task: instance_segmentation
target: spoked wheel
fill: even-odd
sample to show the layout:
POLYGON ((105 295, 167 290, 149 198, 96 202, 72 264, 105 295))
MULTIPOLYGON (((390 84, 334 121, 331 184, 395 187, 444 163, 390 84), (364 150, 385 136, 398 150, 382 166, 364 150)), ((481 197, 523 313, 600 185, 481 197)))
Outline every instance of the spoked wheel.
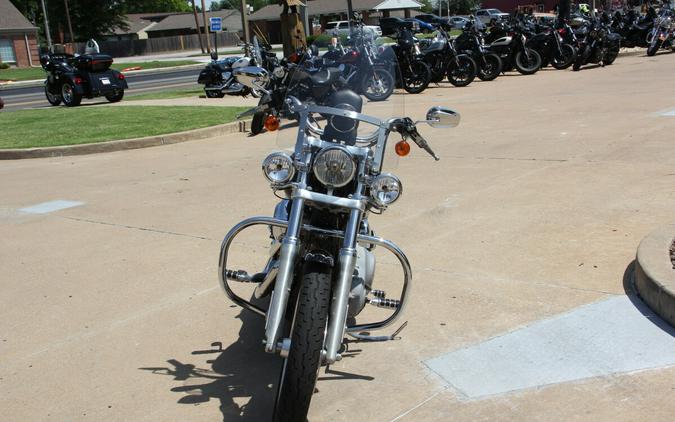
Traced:
POLYGON ((517 71, 524 75, 528 75, 533 74, 537 72, 541 66, 542 61, 541 57, 535 50, 527 48, 516 53, 514 62, 517 71))
POLYGON ((371 101, 382 101, 387 99, 393 92, 395 84, 393 76, 387 70, 374 68, 372 72, 363 79, 362 91, 364 96, 371 101))
POLYGON ((119 90, 105 96, 105 97, 109 102, 113 103, 118 102, 122 100, 124 96, 124 92, 123 90, 119 90))
POLYGON ((657 53, 661 46, 662 41, 661 41, 657 39, 655 42, 651 43, 647 50, 647 55, 649 56, 653 56, 657 53))
POLYGON ((331 268, 327 266, 308 262, 304 267, 304 274, 301 279, 291 331, 291 343, 288 355, 284 362, 279 383, 279 388, 274 409, 273 422, 306 422, 307 415, 321 365, 321 352, 324 347, 325 332, 330 302, 331 274, 331 268))
POLYGON ((450 60, 447 70, 447 77, 450 83, 457 87, 463 87, 468 85, 475 79, 477 72, 477 68, 476 64, 472 58, 466 55, 460 55, 454 60, 450 60))
POLYGON ((554 51, 552 59, 551 64, 554 68, 559 70, 566 69, 574 63, 576 56, 576 50, 572 45, 568 44, 562 44, 560 50, 561 51, 554 51))
POLYGON ((62 101, 60 96, 56 94, 54 94, 49 91, 49 87, 45 84, 45 95, 48 102, 53 106, 58 106, 61 102, 62 101))
POLYGON ((66 106, 71 107, 78 106, 81 102, 82 96, 74 92, 74 86, 69 82, 64 82, 62 86, 61 93, 61 97, 63 101, 66 106))
POLYGON ((427 87, 431 79, 431 72, 428 65, 421 61, 417 60, 410 63, 410 70, 402 75, 403 83, 403 88, 408 92, 414 94, 424 91, 427 87))
POLYGON ((573 71, 579 71, 581 67, 581 66, 585 64, 585 58, 587 54, 587 50, 591 47, 585 46, 579 51, 578 50, 577 56, 574 63, 572 67, 573 71))
POLYGON ((264 112, 257 112, 253 115, 251 123, 251 134, 254 136, 258 134, 263 133, 262 132, 264 128, 264 122, 266 115, 264 112))
POLYGON ((498 77, 502 70, 502 64, 501 60, 498 55, 494 54, 485 54, 479 62, 477 77, 483 81, 489 81, 493 80, 498 77))

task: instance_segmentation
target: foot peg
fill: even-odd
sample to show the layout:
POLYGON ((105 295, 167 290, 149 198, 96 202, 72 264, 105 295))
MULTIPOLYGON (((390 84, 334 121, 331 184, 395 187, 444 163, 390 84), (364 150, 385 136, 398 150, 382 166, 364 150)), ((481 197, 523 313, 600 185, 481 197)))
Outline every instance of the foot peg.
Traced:
POLYGON ((249 283, 258 283, 262 282, 265 278, 266 273, 257 273, 251 276, 246 271, 242 270, 229 270, 225 269, 225 277, 231 281, 249 283))
POLYGON ((367 299, 367 302, 372 305, 380 308, 397 309, 400 307, 400 301, 398 300, 382 298, 377 298, 367 299))

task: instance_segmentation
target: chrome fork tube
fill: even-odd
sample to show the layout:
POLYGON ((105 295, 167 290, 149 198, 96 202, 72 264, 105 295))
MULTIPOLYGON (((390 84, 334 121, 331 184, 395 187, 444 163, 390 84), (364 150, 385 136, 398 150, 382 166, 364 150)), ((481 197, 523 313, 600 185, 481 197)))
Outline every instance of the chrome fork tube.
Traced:
POLYGON ((357 210, 352 210, 346 228, 343 246, 340 250, 339 255, 339 267, 338 277, 334 287, 331 302, 330 317, 326 337, 326 364, 333 364, 337 359, 338 352, 341 346, 346 322, 347 315, 349 294, 356 262, 356 242, 359 224, 361 219, 361 211, 357 210))
POLYGON ((285 314, 293 277, 294 273, 294 266, 300 245, 299 244, 299 235, 301 227, 304 203, 303 199, 299 198, 293 200, 288 222, 288 229, 282 241, 279 260, 279 268, 275 283, 274 290, 268 310, 265 329, 266 334, 265 351, 269 353, 275 352, 280 328, 285 314))

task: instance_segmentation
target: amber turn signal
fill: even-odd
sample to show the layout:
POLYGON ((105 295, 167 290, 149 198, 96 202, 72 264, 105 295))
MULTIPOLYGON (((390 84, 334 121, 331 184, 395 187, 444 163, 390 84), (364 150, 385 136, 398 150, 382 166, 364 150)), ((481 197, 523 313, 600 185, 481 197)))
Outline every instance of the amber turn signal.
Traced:
POLYGON ((264 122, 264 126, 267 131, 275 131, 279 128, 280 124, 280 120, 275 116, 271 115, 267 116, 264 122))
POLYGON ((404 140, 400 140, 395 146, 395 150, 396 154, 402 157, 407 156, 410 152, 410 145, 404 140))

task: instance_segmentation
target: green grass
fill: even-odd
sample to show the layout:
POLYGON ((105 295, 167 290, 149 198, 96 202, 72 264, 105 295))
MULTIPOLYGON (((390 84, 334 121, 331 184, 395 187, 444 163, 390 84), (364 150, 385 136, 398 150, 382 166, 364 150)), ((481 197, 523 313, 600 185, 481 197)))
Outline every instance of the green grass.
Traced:
MULTIPOLYGON (((29 80, 44 79, 46 75, 45 71, 40 67, 34 67, 32 68, 13 68, 2 70, 0 70, 0 80, 22 81, 29 80)), ((154 69, 177 66, 199 64, 199 62, 191 60, 176 60, 174 61, 151 61, 141 62, 119 63, 113 63, 112 68, 119 70, 127 68, 139 66, 145 69, 154 69)))
POLYGON ((150 92, 142 94, 135 95, 131 94, 125 96, 125 100, 131 101, 136 100, 145 100, 166 99, 170 99, 190 97, 194 97, 204 95, 204 91, 203 88, 184 88, 186 89, 168 90, 161 91, 155 92, 150 92))
POLYGON ((60 107, 37 110, 23 110, 12 112, 0 113, 0 149, 40 147, 81 144, 134 138, 171 133, 221 124, 234 121, 237 113, 247 109, 246 107, 173 106, 83 106, 72 108, 60 107))

